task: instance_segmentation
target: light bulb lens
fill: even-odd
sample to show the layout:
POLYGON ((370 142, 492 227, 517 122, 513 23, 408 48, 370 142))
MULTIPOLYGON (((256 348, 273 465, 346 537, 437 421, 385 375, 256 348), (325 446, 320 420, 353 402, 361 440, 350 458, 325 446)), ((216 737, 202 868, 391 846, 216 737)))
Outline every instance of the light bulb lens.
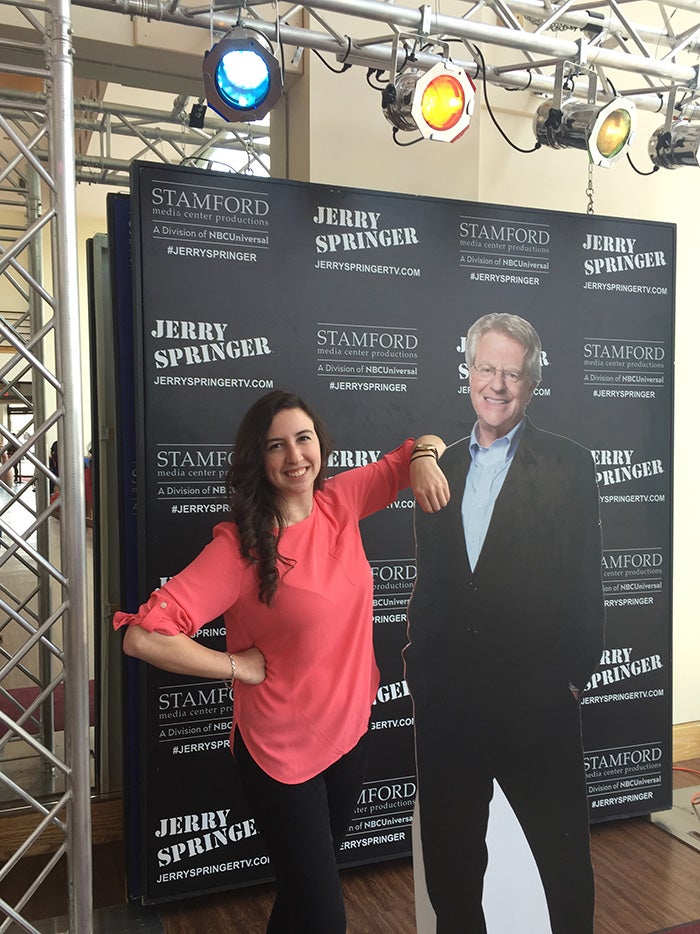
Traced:
POLYGON ((421 104, 421 112, 424 119, 429 126, 435 130, 444 131, 453 128, 461 118, 465 108, 465 95, 463 86, 455 77, 449 74, 440 74, 431 80, 423 93, 421 104))
POLYGON ((264 101, 270 89, 270 74, 268 66, 261 56, 251 50, 233 50, 224 55, 215 70, 215 80, 219 94, 231 107, 242 110, 254 109, 264 101))
POLYGON ((631 132, 632 126, 631 115, 629 111, 621 108, 614 111, 605 118, 596 138, 596 146, 601 155, 607 158, 612 158, 619 154, 626 144, 631 132))

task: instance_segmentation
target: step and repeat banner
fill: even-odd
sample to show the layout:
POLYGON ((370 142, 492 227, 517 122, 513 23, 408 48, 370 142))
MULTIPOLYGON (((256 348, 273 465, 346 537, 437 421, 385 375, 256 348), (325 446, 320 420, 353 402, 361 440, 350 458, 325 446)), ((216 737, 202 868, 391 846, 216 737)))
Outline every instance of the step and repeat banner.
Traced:
MULTIPOLYGON (((512 311, 532 321, 543 341, 543 378, 527 411, 537 426, 572 438, 592 451, 598 474, 604 535, 603 580, 607 612, 607 639, 599 667, 582 695, 588 788, 592 821, 643 813, 669 806, 671 769, 670 712, 671 448, 675 228, 671 225, 406 196, 246 177, 142 163, 134 166, 131 201, 135 319, 139 602, 197 555, 225 514, 224 481, 238 420, 255 399, 271 389, 289 389, 308 399, 329 426, 335 444, 330 473, 373 461, 411 435, 434 431, 450 442, 469 434, 473 422, 463 341, 469 325, 487 312, 512 311)), ((138 895, 152 902, 271 878, 268 861, 228 749, 232 698, 227 684, 181 678, 143 665, 130 702, 140 711, 140 733, 132 741, 130 796, 140 822, 138 895)), ((411 701, 404 678, 401 650, 406 642, 406 606, 415 578, 411 490, 362 526, 375 583, 375 644, 382 677, 372 716, 370 770, 341 857, 346 865, 410 853, 412 812, 416 789, 411 701)), ((223 623, 219 618, 196 636, 210 646, 223 648, 223 623)))

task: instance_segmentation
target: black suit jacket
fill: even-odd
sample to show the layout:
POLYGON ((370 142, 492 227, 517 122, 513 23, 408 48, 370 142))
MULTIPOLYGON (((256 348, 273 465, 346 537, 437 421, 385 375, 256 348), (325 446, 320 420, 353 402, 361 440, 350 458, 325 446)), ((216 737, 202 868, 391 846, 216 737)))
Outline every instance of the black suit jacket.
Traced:
POLYGON ((435 515, 415 511, 417 577, 409 608, 409 644, 405 651, 407 675, 412 692, 432 691, 438 678, 443 683, 466 678, 516 691, 565 691, 569 683, 582 690, 599 661, 603 647, 604 611, 601 578, 601 537, 598 494, 591 452, 570 440, 541 430, 527 420, 521 440, 496 503, 476 569, 469 568, 460 508, 470 459, 468 437, 448 447, 439 462, 451 486, 450 505, 435 515))

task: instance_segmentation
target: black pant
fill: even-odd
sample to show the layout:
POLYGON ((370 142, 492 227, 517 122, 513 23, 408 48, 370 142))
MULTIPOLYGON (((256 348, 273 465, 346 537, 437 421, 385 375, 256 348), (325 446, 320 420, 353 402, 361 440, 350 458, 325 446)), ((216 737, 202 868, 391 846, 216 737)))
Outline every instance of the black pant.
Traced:
POLYGON ((578 704, 565 686, 532 707, 525 694, 501 692, 488 691, 483 681, 479 687, 467 683, 458 701, 438 706, 418 688, 414 693, 416 739, 422 847, 428 893, 436 913, 438 934, 485 934, 486 926, 481 904, 483 881, 488 856, 485 841, 494 778, 498 781, 522 827, 539 870, 545 892, 553 934, 593 934, 594 889, 578 704))
POLYGON ((255 763, 237 730, 234 742, 234 754, 244 791, 251 805, 256 822, 264 838, 277 881, 277 896, 267 928, 268 934, 343 934, 346 930, 345 908, 336 859, 340 844, 345 834, 361 792, 366 766, 366 734, 353 749, 317 776, 300 784, 284 784, 271 778, 255 763))

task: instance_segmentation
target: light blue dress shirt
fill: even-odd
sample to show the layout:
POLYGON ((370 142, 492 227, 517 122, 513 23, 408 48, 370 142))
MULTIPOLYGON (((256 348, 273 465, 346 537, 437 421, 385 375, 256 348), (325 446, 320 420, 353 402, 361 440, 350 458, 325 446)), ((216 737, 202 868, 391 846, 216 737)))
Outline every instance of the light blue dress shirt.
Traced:
POLYGON ((495 503, 516 452, 524 427, 524 418, 505 436, 496 440, 487 449, 478 443, 475 424, 471 434, 470 445, 471 464, 467 475, 461 507, 466 548, 471 569, 475 569, 489 526, 495 503))

